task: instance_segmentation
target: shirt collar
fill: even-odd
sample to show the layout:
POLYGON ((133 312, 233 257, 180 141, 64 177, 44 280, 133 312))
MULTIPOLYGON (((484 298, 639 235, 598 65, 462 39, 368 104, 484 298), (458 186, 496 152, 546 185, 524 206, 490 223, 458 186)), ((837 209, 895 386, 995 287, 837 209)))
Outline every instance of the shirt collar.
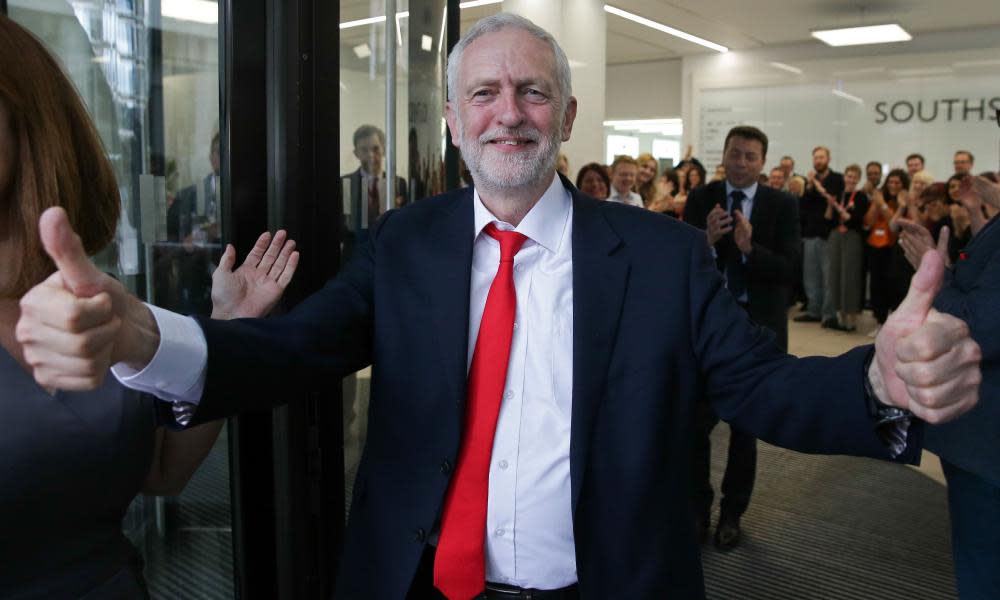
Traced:
POLYGON ((475 233, 477 237, 488 224, 496 223, 500 230, 514 230, 525 235, 531 240, 554 253, 558 251, 565 229, 566 221, 571 211, 571 200, 570 195, 558 176, 554 174, 553 181, 538 201, 529 211, 516 228, 499 220, 483 204, 477 190, 473 191, 475 233))
POLYGON ((732 192, 736 190, 740 190, 744 192, 747 200, 752 200, 755 196, 759 183, 755 182, 749 186, 742 188, 735 188, 728 180, 725 180, 726 192, 726 196, 727 198, 731 197, 732 192))

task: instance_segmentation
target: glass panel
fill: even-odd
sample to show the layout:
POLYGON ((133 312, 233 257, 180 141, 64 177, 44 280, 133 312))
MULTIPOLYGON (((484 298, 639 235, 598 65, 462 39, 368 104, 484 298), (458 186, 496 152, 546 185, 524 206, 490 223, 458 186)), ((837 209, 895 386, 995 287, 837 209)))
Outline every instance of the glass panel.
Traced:
MULTIPOLYGON (((211 274, 220 255, 218 109, 219 104, 218 13, 216 2, 178 2, 174 0, 9 0, 9 16, 33 32, 57 56, 82 95, 115 167, 124 208, 115 244, 95 259, 101 268, 122 280, 134 293, 158 305, 188 314, 209 314, 211 274)), ((129 508, 122 526, 144 560, 146 582, 153 598, 190 597, 190 590, 197 589, 200 597, 230 598, 234 597, 227 432, 224 427, 216 440, 202 436, 211 450, 180 495, 168 498, 138 496, 129 508)))
MULTIPOLYGON (((340 38, 340 147, 343 203, 342 255, 346 261, 358 243, 367 239, 369 226, 384 211, 443 191, 445 127, 443 116, 446 45, 446 0, 400 0, 387 30, 384 0, 342 3, 340 38), (395 149, 387 149, 386 128, 386 68, 385 37, 387 33, 395 37, 396 61, 396 90, 395 149), (386 152, 395 151, 396 193, 389 199, 386 193, 386 152)), ((345 486, 348 506, 365 438, 371 373, 366 369, 344 379, 345 486)))

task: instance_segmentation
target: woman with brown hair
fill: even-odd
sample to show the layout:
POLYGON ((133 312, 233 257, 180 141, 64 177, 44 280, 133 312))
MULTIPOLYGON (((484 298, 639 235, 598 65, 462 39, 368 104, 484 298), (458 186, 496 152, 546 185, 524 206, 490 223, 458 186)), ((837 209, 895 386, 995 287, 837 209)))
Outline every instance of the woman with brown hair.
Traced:
MULTIPOLYGON (((873 313, 880 327, 885 321, 889 312, 894 306, 894 286, 895 282, 893 254, 893 249, 896 244, 896 236, 890 225, 898 208, 897 200, 909 185, 909 178, 905 170, 893 169, 886 177, 881 189, 873 192, 869 208, 864 217, 864 228, 867 232, 866 249, 870 275, 870 290, 873 313)), ((877 333, 877 329, 871 333, 877 333)))
MULTIPOLYGON (((38 386, 15 331, 22 295, 46 278, 59 277, 43 246, 38 224, 44 212, 62 213, 80 237, 61 229, 57 233, 72 236, 90 256, 106 247, 114 238, 120 212, 120 199, 113 171, 84 106, 71 83, 39 41, 8 18, 0 14, 0 265, 0 415, 0 536, 0 598, 141 598, 147 596, 136 552, 122 533, 122 517, 137 492, 177 494, 214 443, 221 421, 183 432, 167 432, 157 425, 158 401, 125 388, 109 374, 93 392, 72 392, 38 386)), ((264 315, 276 302, 294 272, 299 258, 281 231, 273 240, 263 235, 248 260, 233 272, 235 250, 229 246, 214 277, 215 317, 264 315), (244 311, 248 299, 256 300, 259 310, 244 311)), ((108 294, 98 294, 87 302, 111 307, 108 294)), ((110 323, 105 335, 116 335, 116 323, 110 323)))
POLYGON ((584 165, 578 173, 576 180, 576 187, 584 194, 599 200, 606 200, 610 192, 610 178, 606 167, 599 163, 593 162, 584 165))

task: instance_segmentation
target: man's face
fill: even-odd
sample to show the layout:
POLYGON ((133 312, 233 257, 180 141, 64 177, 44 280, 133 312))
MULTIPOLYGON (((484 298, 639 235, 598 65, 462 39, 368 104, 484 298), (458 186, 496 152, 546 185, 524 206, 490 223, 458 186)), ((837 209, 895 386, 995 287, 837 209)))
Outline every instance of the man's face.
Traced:
POLYGON ((738 136, 731 137, 725 148, 723 159, 723 166, 726 178, 734 187, 743 188, 750 186, 757 181, 763 167, 764 162, 763 145, 759 140, 749 139, 738 136))
POLYGON ((924 169, 924 162, 920 158, 914 157, 910 157, 906 162, 908 174, 912 177, 916 173, 924 169))
POLYGON ((454 143, 461 151, 477 187, 498 190, 523 188, 542 184, 553 176, 561 142, 569 139, 576 112, 576 99, 571 97, 564 111, 555 70, 555 59, 549 45, 525 31, 505 29, 478 38, 465 49, 456 82, 456 97, 446 105, 446 116, 454 143))
POLYGON ((876 165, 870 165, 866 167, 866 179, 872 186, 876 187, 880 184, 881 180, 882 170, 880 166, 876 165))
POLYGON ((771 170, 768 183, 769 187, 776 189, 783 189, 786 179, 785 171, 780 167, 771 170))
POLYGON ((818 149, 813 154, 813 164, 814 170, 818 173, 825 173, 829 164, 829 154, 823 149, 818 149))
POLYGON ((636 181, 638 170, 637 166, 629 163, 620 163, 614 170, 612 176, 612 185, 619 195, 627 195, 636 181))
POLYGON ((359 160, 364 171, 372 175, 381 175, 383 166, 384 148, 384 144, 378 135, 374 133, 361 139, 354 149, 354 154, 359 160))
POLYGON ((792 176, 794 169, 794 160, 789 158, 780 160, 780 168, 785 172, 786 179, 792 176))
POLYGON ((860 178, 860 174, 852 169, 844 172, 845 191, 852 192, 855 190, 860 178))
POLYGON ((956 174, 967 174, 971 171, 973 164, 972 158, 968 153, 960 152, 955 154, 953 162, 954 168, 956 174))

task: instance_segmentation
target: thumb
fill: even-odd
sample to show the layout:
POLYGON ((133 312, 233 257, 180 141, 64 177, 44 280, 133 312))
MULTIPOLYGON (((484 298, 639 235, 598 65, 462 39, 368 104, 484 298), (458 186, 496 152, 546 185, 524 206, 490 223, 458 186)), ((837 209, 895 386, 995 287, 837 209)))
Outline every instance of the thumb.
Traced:
POLYGON ((236 254, 234 246, 231 244, 227 244, 224 252, 221 258, 218 269, 219 269, 227 273, 232 271, 234 267, 236 254))
POLYGON ((943 226, 940 231, 937 246, 937 251, 943 256, 948 256, 949 246, 950 231, 948 226, 943 226))
POLYGON ((922 322, 931 308, 933 301, 941 287, 943 282, 944 268, 943 258, 937 251, 929 250, 922 256, 918 270, 911 280, 908 293, 896 312, 903 318, 916 320, 922 322))
POLYGON ((68 290, 78 297, 91 297, 101 292, 103 275, 89 259, 84 249, 80 238, 71 227, 65 210, 60 207, 51 207, 42 214, 39 221, 39 234, 45 250, 53 260, 62 277, 63 283, 68 290))

